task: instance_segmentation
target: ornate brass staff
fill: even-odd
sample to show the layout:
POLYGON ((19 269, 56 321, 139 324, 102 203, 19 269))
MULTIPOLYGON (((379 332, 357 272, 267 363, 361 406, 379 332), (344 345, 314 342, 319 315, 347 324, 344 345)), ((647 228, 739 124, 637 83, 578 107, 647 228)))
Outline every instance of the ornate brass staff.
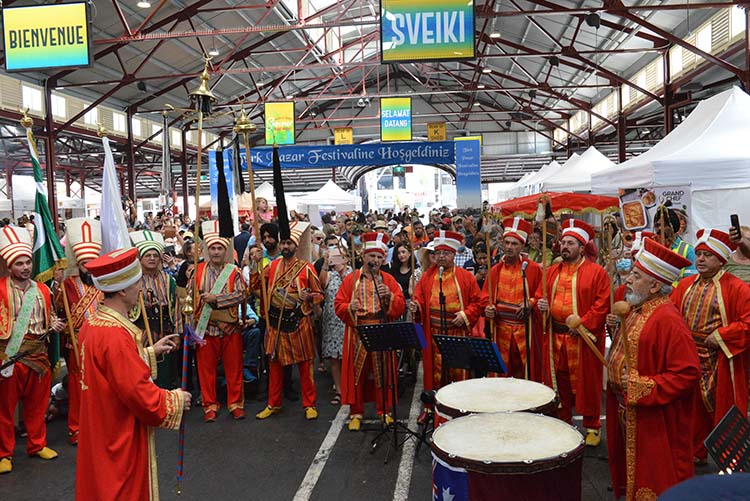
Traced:
MULTIPOLYGON (((193 110, 197 112, 198 120, 198 128, 196 170, 195 207, 194 233, 193 280, 193 294, 186 297, 183 312, 186 316, 185 333, 183 337, 183 351, 181 388, 186 391, 187 383, 188 351, 189 337, 188 333, 191 328, 189 320, 196 321, 195 316, 197 312, 193 307, 198 304, 199 294, 199 285, 197 281, 197 272, 200 250, 199 251, 200 239, 199 233, 200 225, 200 202, 203 137, 203 118, 210 116, 216 99, 211 90, 209 84, 210 77, 208 71, 209 62, 211 58, 204 57, 204 69, 200 76, 200 86, 189 95, 193 110)), ((184 414, 179 431, 178 453, 177 496, 182 494, 182 481, 184 470, 184 445, 186 421, 184 414)))
MULTIPOLYGON (((240 112, 240 116, 235 119, 234 132, 243 136, 245 149, 245 153, 251 197, 251 203, 253 214, 253 230, 256 240, 256 246, 262 250, 260 230, 260 225, 258 219, 256 201, 254 178, 250 157, 249 134, 255 132, 257 128, 250 120, 247 116, 243 105, 240 112)), ((261 305, 264 309, 263 314, 264 318, 268 319, 268 302, 267 285, 262 274, 262 258, 258 265, 258 270, 261 287, 261 305)), ((241 166, 236 167, 241 169, 241 166)))

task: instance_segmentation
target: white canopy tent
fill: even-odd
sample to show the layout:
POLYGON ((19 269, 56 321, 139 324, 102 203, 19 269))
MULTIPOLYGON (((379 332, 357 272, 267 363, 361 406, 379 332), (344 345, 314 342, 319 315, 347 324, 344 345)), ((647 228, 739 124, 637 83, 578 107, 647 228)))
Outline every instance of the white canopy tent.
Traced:
POLYGON ((535 175, 529 178, 525 182, 525 188, 520 196, 524 196, 539 193, 541 193, 544 181, 559 172, 563 169, 575 164, 578 160, 580 158, 578 154, 574 153, 563 165, 554 160, 538 171, 537 171, 535 175))
POLYGON ((357 210, 361 210, 361 199, 353 194, 348 193, 329 179, 324 186, 315 192, 305 195, 296 198, 296 202, 301 212, 306 212, 309 216, 311 223, 317 226, 322 226, 322 221, 320 212, 334 209, 338 212, 357 210))
POLYGON ((548 177, 542 182, 543 186, 543 191, 564 192, 591 192, 591 176, 595 173, 615 166, 615 164, 593 146, 591 146, 574 162, 568 161, 563 168, 548 177))
POLYGON ((690 218, 690 230, 705 227, 725 229, 729 226, 729 215, 735 213, 746 219, 750 218, 750 150, 747 146, 750 130, 750 97, 738 88, 734 87, 700 103, 682 123, 652 148, 639 156, 612 168, 606 169, 592 175, 592 192, 599 194, 614 194, 621 188, 687 185, 691 186, 692 208, 690 218))

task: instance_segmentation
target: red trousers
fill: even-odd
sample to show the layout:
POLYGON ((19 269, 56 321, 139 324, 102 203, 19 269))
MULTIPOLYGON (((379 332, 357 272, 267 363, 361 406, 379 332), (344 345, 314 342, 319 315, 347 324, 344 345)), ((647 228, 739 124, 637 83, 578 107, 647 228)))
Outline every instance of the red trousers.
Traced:
POLYGON ((707 450, 703 442, 714 429, 714 413, 709 413, 705 406, 702 396, 699 392, 694 401, 693 424, 693 453, 694 457, 702 460, 707 458, 707 450))
MULTIPOLYGON (((278 408, 282 407, 282 397, 284 377, 284 366, 276 360, 269 360, 268 406, 278 408)), ((316 407, 316 389, 313 376, 313 362, 309 360, 297 363, 298 368, 300 375, 300 382, 302 397, 302 404, 303 408, 316 407)))
POLYGON ((28 434, 27 443, 27 454, 32 455, 38 452, 46 446, 46 425, 44 417, 48 408, 51 388, 51 374, 48 369, 42 377, 28 367, 20 363, 15 363, 13 375, 9 378, 0 377, 0 458, 12 457, 15 446, 15 432, 13 418, 19 399, 22 403, 24 423, 28 434))
POLYGON ((72 436, 79 432, 79 421, 81 394, 81 378, 80 369, 72 347, 66 354, 65 358, 68 371, 68 383, 67 390, 69 399, 68 420, 68 433, 72 436))
POLYGON ((223 362, 227 387, 227 406, 229 411, 244 407, 244 392, 242 376, 242 361, 243 353, 241 335, 237 333, 222 337, 212 336, 205 336, 206 345, 197 347, 198 373, 203 402, 204 412, 217 411, 220 406, 217 400, 216 391, 216 374, 219 357, 223 362))
MULTIPOLYGON (((564 344, 562 345, 558 363, 555 368, 558 390, 558 394, 560 399, 559 418, 567 423, 572 424, 573 408, 575 404, 576 397, 571 384, 570 371, 568 363, 567 351, 564 344)), ((583 415, 583 427, 593 429, 601 429, 601 420, 600 415, 583 415)))

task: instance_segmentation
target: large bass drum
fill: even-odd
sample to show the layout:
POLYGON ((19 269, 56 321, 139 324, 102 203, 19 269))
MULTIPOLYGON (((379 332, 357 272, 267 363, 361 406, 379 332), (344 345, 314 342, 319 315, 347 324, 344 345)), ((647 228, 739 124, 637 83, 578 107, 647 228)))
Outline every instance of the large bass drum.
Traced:
POLYGON ((511 378, 479 378, 452 383, 440 389, 435 396, 435 425, 438 426, 446 421, 470 414, 500 412, 531 412, 556 417, 558 404, 555 392, 551 388, 536 382, 511 378))
POLYGON ((526 413, 491 413, 463 416, 445 423, 435 431, 432 437, 433 469, 433 492, 441 492, 445 489, 456 491, 467 490, 463 498, 471 500, 577 501, 581 499, 582 464, 585 445, 583 437, 575 428, 560 420, 542 415, 526 413), (445 470, 450 471, 454 485, 445 485, 445 470))

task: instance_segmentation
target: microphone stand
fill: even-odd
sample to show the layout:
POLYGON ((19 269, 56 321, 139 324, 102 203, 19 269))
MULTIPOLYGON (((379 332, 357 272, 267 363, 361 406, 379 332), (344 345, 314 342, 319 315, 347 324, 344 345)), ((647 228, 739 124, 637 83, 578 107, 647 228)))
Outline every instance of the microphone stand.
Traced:
POLYGON ((522 262, 521 270, 522 272, 523 296, 523 316, 525 332, 525 350, 526 354, 525 375, 525 380, 530 380, 530 361, 531 354, 530 341, 530 337, 528 301, 528 295, 526 273, 527 262, 522 262))
MULTIPOLYGON (((380 305, 380 318, 381 324, 387 323, 387 313, 384 300, 380 294, 378 288, 379 283, 382 283, 382 277, 379 277, 381 281, 376 281, 373 269, 375 267, 368 266, 376 295, 380 305)), ((382 379, 381 384, 381 395, 384 411, 387 406, 386 375, 384 368, 385 368, 386 364, 384 360, 384 352, 379 352, 378 361, 382 379)), ((382 423, 385 424, 385 414, 382 418, 382 423)), ((389 362, 387 370, 391 370, 390 364, 389 362)), ((395 399, 394 401, 394 411, 395 409, 395 399)), ((390 362, 390 355, 388 359, 390 362)), ((391 386, 393 388, 392 383, 391 386)))

